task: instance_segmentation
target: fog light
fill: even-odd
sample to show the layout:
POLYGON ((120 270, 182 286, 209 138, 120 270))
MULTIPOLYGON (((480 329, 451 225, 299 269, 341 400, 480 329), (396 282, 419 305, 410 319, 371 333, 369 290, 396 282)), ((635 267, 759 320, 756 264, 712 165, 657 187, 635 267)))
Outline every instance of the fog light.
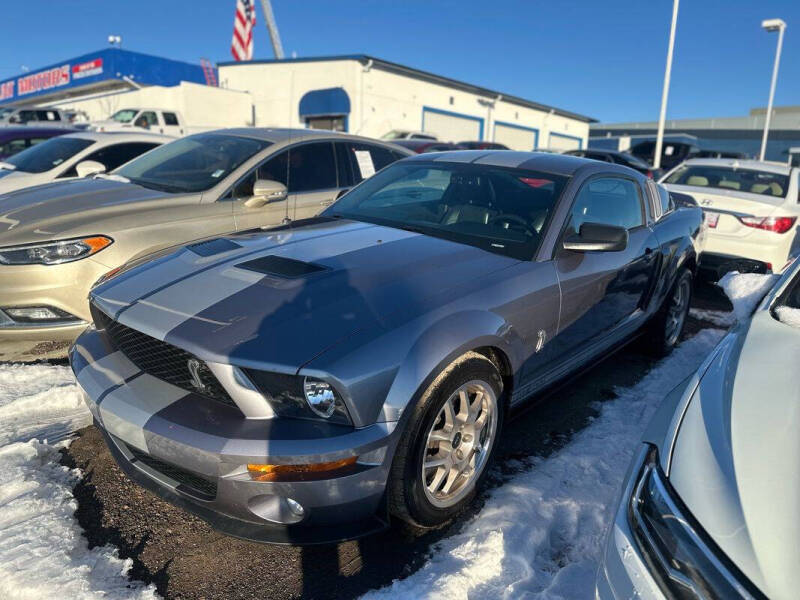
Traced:
POLYGON ((79 321, 78 318, 65 311, 56 308, 44 306, 35 306, 33 307, 23 307, 3 308, 2 311, 10 319, 17 323, 23 323, 27 324, 32 323, 61 322, 79 321))
POLYGON ((287 505, 292 513, 301 518, 304 515, 305 511, 301 504, 294 500, 290 498, 286 498, 287 505))

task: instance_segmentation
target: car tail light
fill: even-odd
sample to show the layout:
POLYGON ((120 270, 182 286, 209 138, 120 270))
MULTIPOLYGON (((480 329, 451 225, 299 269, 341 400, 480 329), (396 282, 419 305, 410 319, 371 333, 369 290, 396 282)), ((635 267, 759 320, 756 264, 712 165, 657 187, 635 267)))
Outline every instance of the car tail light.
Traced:
POLYGON ((793 228, 797 218, 795 217, 740 217, 740 221, 745 225, 749 227, 765 230, 781 234, 785 233, 793 228))

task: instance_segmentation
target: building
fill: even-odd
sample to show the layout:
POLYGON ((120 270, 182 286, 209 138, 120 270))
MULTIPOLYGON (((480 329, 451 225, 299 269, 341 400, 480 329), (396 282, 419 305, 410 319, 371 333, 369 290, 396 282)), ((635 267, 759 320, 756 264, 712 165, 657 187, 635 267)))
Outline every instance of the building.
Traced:
MULTIPOLYGON (((670 119, 665 122, 665 139, 691 143, 704 150, 739 153, 749 157, 759 157, 766 114, 766 108, 753 108, 747 116, 698 119, 670 119)), ((654 122, 596 123, 591 124, 589 143, 590 147, 607 148, 625 150, 639 142, 655 140, 658 122, 654 122)), ((790 148, 800 146, 800 106, 773 107, 766 156, 767 160, 786 162, 790 161, 790 148)))
POLYGON ((519 150, 532 150, 536 148, 569 149, 586 147, 592 118, 478 86, 364 55, 340 56, 219 63, 220 86, 230 89, 246 91, 252 95, 255 112, 254 121, 257 126, 284 126, 334 129, 379 138, 392 130, 422 131, 434 134, 442 141, 495 141, 519 150))
POLYGON ((264 126, 326 128, 379 138, 392 130, 422 131, 434 134, 442 141, 495 141, 517 150, 550 149, 563 150, 587 147, 591 118, 508 94, 363 55, 220 63, 216 69, 110 47, 0 82, 0 105, 20 105, 68 109, 85 115, 89 120, 103 120, 122 108, 151 108, 181 112, 189 128, 216 128, 254 125, 264 126))

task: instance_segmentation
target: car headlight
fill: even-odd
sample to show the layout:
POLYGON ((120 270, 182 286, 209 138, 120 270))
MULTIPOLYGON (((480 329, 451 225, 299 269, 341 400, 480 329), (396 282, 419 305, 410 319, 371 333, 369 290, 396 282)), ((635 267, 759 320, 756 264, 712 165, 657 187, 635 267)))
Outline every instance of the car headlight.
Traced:
POLYGON ((667 597, 690 600, 712 598, 763 598, 762 594, 743 576, 702 529, 674 491, 659 466, 657 450, 653 449, 648 455, 639 473, 628 508, 628 513, 634 539, 663 591, 667 597))
POLYGON ((346 406, 340 395, 331 384, 315 378, 289 375, 251 369, 243 369, 248 378, 266 398, 276 415, 280 417, 317 420, 336 424, 353 425, 346 406))
POLYGON ((111 238, 104 236, 92 236, 88 237, 52 242, 0 248, 0 264, 13 265, 27 265, 34 264, 51 265, 64 263, 82 259, 97 253, 113 243, 111 238))

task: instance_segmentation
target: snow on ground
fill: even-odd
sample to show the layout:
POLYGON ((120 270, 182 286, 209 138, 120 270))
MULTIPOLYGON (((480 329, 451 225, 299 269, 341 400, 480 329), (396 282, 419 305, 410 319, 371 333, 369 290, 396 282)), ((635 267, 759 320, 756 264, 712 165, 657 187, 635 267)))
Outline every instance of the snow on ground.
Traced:
POLYGON ((59 366, 0 364, 0 597, 5 600, 30 599, 151 599, 157 597, 153 587, 129 581, 125 575, 132 565, 130 560, 120 560, 112 547, 90 549, 73 515, 77 505, 71 491, 80 474, 60 465, 58 449, 67 444, 70 433, 90 423, 91 419, 68 368, 59 366))
POLYGON ((735 271, 728 273, 719 280, 718 284, 724 291, 733 305, 733 313, 737 320, 741 320, 749 318, 757 306, 779 279, 779 275, 773 274, 762 274, 748 273, 742 274, 735 271))
POLYGON ((800 328, 800 308, 795 308, 784 306, 776 308, 776 313, 780 321, 791 326, 800 328))
POLYGON ((720 329, 705 329, 684 343, 654 368, 634 387, 616 390, 619 398, 597 405, 601 413, 592 424, 576 434, 569 444, 552 456, 535 462, 532 469, 519 475, 492 491, 481 511, 456 534, 440 542, 425 566, 407 578, 365 596, 371 600, 384 597, 443 599, 457 598, 562 599, 577 600, 594 598, 594 582, 607 527, 615 509, 618 490, 641 435, 655 408, 674 385, 696 369, 724 334, 720 329))
POLYGON ((734 324, 736 320, 732 312, 727 311, 709 310, 705 309, 691 308, 688 314, 692 317, 699 320, 708 322, 718 327, 727 328, 734 324))

